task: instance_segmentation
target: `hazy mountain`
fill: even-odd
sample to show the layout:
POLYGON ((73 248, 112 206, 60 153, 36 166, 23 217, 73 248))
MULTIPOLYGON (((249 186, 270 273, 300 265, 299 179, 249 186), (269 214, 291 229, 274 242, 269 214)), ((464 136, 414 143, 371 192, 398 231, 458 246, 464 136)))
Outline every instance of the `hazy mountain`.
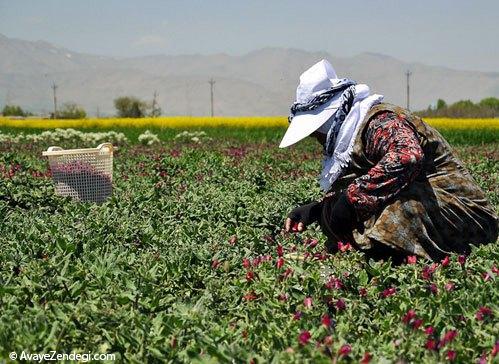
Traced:
POLYGON ((307 52, 295 49, 266 48, 240 56, 231 56, 226 54, 169 56, 163 55, 129 58, 117 58, 82 54, 41 41, 33 42, 13 39, 0 35, 0 104, 13 103, 35 112, 49 112, 52 108, 52 91, 50 87, 53 81, 57 82, 59 103, 70 101, 79 103, 92 115, 99 109, 101 114, 114 114, 113 98, 123 95, 134 95, 150 101, 155 90, 159 93, 158 101, 165 114, 207 115, 210 110, 210 93, 208 79, 215 78, 215 113, 219 115, 286 115, 293 99, 299 76, 304 70, 322 58, 326 58, 332 62, 339 76, 344 76, 369 85, 373 92, 384 94, 387 101, 406 106, 406 85, 405 70, 411 70, 411 109, 421 109, 441 98, 451 102, 461 99, 469 99, 476 101, 489 96, 499 96, 499 73, 464 71, 415 63, 407 63, 382 54, 365 53, 352 57, 335 57, 323 52, 307 52))

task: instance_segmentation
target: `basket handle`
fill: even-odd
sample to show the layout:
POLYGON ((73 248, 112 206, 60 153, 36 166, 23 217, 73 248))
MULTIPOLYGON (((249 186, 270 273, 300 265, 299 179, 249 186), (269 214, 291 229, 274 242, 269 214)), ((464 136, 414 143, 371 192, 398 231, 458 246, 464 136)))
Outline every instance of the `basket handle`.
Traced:
POLYGON ((57 151, 63 150, 63 148, 56 146, 50 146, 47 150, 48 152, 57 151))
POLYGON ((51 152, 59 151, 63 150, 63 148, 56 146, 50 146, 47 150, 42 152, 42 156, 46 156, 50 155, 51 152))
POLYGON ((98 145, 96 149, 100 149, 102 151, 111 153, 115 150, 117 150, 117 147, 113 147, 112 143, 108 142, 104 143, 100 143, 102 144, 98 145))

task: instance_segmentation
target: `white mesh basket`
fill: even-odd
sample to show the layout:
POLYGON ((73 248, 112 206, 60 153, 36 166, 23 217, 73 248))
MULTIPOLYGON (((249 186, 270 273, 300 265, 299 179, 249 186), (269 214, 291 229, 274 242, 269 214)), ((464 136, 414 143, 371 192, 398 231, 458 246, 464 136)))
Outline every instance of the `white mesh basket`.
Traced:
POLYGON ((55 188, 56 194, 63 196, 69 196, 77 200, 101 203, 112 194, 113 160, 113 154, 114 148, 111 143, 104 143, 95 148, 65 150, 59 147, 53 146, 49 148, 41 154, 48 157, 52 178, 55 184, 55 188))

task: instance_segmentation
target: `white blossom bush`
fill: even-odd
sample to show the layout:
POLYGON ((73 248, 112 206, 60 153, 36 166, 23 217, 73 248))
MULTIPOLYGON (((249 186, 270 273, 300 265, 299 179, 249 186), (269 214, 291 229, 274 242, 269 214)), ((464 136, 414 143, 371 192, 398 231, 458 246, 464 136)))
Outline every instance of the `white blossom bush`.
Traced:
POLYGON ((64 129, 58 129, 60 128, 49 131, 45 131, 39 134, 29 134, 19 133, 15 135, 9 134, 4 134, 0 133, 0 142, 7 142, 15 144, 22 143, 28 143, 32 144, 39 143, 55 144, 67 142, 89 145, 99 144, 105 142, 110 142, 114 144, 125 144, 130 142, 124 133, 112 131, 102 132, 84 132, 70 128, 64 129))
POLYGON ((184 131, 176 135, 174 139, 186 142, 190 142, 201 143, 204 141, 209 141, 211 140, 204 131, 184 131))
POLYGON ((151 145, 160 143, 160 140, 157 135, 148 130, 145 131, 145 132, 139 135, 138 139, 139 143, 141 143, 143 145, 151 146, 151 145))

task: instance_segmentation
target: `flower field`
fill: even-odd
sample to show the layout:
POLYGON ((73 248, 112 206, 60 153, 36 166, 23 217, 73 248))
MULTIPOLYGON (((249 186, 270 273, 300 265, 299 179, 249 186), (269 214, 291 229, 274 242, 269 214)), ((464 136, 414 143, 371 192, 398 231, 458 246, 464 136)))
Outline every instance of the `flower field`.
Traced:
MULTIPOLYGON (((327 255, 324 250, 325 238, 316 226, 299 235, 282 233, 283 221, 290 209, 303 202, 321 197, 316 178, 320 168, 321 150, 310 140, 284 150, 277 148, 285 118, 273 118, 275 126, 267 129, 216 128, 182 132, 183 124, 176 124, 177 129, 162 129, 173 119, 106 119, 100 122, 121 123, 112 134, 85 134, 110 132, 89 118, 78 125, 43 119, 44 127, 87 127, 86 131, 36 131, 32 120, 0 120, 0 261, 0 361, 12 351, 49 352, 116 353, 119 362, 196 362, 363 363, 422 362, 491 363, 499 361, 499 243, 476 247, 470 256, 454 255, 435 263, 410 257, 406 265, 394 266, 388 261, 367 261, 345 241, 337 255, 327 255), (119 146, 114 163, 113 196, 102 204, 80 203, 54 195, 52 177, 41 152, 54 143, 64 147, 91 146, 108 138, 119 146), (17 123, 30 123, 22 131, 17 123)), ((447 134, 445 121, 436 121, 455 146, 457 152, 499 212, 499 122, 489 120, 465 122, 447 134), (481 128, 457 130, 478 122, 481 128)), ((242 117, 239 126, 248 124, 242 117)))
MULTIPOLYGON (((38 119, 34 118, 22 119, 12 119, 5 117, 0 117, 0 127, 19 128, 34 128, 43 129, 66 128, 181 128, 188 128, 199 127, 203 128, 212 127, 234 127, 241 128, 283 127, 287 126, 287 117, 282 116, 272 117, 211 117, 175 116, 173 117, 141 118, 136 119, 132 118, 95 118, 71 120, 51 119, 38 119)), ((424 118, 429 124, 440 129, 457 129, 461 130, 474 129, 483 129, 499 131, 499 119, 461 119, 439 118, 424 118)))

